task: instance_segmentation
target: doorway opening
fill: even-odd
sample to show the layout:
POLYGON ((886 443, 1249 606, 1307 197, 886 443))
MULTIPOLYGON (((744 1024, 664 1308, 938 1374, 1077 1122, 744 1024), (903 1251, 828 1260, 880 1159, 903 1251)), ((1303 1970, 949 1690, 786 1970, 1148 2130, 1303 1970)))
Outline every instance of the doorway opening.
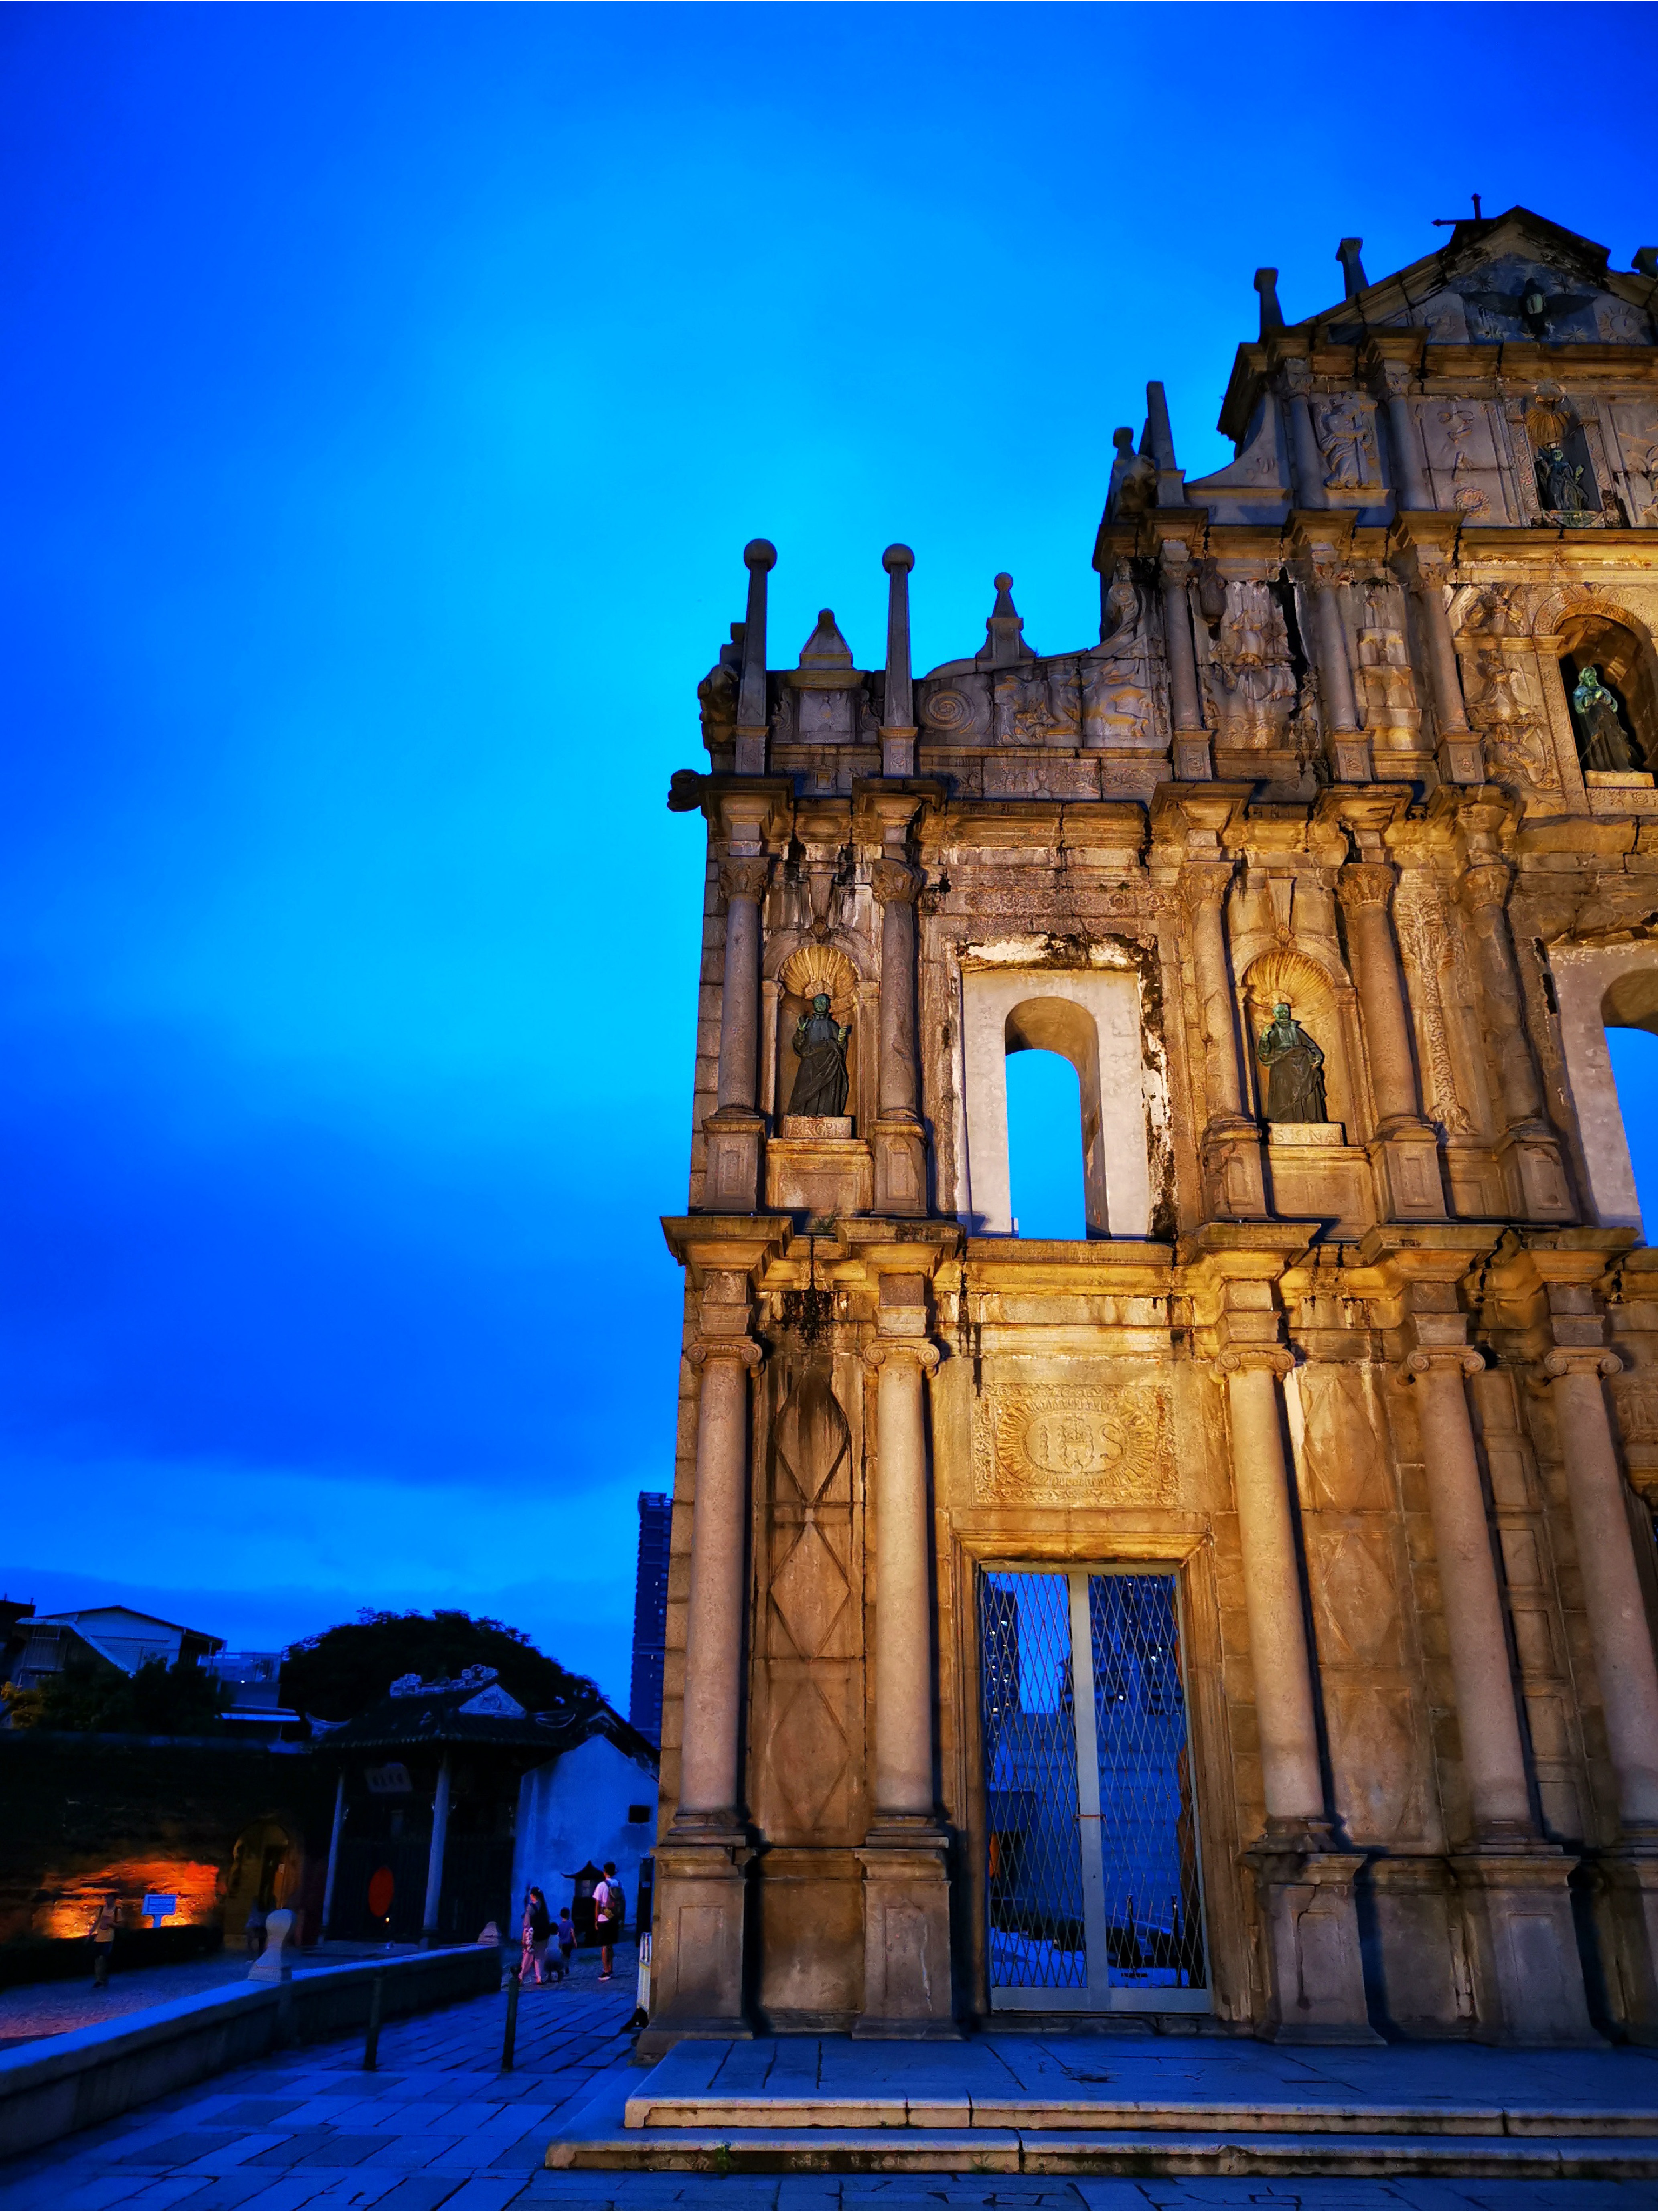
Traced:
POLYGON ((987 1953, 992 2008, 1030 2011, 1209 2011, 1210 2002, 1175 1572, 1104 1566, 1072 1570, 987 1568, 980 1576, 981 1722, 987 1811, 987 1953))

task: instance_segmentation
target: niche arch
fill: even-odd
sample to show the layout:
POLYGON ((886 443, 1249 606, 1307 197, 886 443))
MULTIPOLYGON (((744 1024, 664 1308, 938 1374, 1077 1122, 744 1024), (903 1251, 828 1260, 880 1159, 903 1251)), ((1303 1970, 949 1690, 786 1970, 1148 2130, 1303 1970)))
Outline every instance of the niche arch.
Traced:
POLYGON ((1080 1139, 1084 1175, 1085 1235, 1090 1238, 1110 1234, 1100 1084, 1099 1032, 1092 1012, 1075 1000, 1043 994, 1023 1000, 1009 1010, 1004 1020, 1004 1058, 1025 1050, 1048 1051, 1068 1061, 1078 1073, 1080 1095, 1080 1139))
POLYGON ((1570 696, 1583 667, 1592 664, 1620 706, 1634 769, 1650 773, 1658 763, 1658 654, 1647 623, 1610 594, 1554 594, 1539 609, 1535 628, 1540 637, 1552 637, 1554 658, 1565 702, 1566 715, 1581 763, 1584 742, 1570 696))
POLYGON ((858 1127, 874 1112, 872 1093, 878 1054, 878 995, 873 981, 865 976, 853 948, 839 933, 820 940, 798 933, 781 933, 768 945, 762 982, 761 1110, 770 1117, 773 1131, 788 1112, 798 1063, 791 1048, 795 1025, 817 989, 828 990, 835 1020, 853 1026, 847 1046, 847 1111, 858 1127))
POLYGON ((1294 948, 1279 948, 1257 956, 1246 968, 1239 986, 1254 1113, 1264 1121, 1267 1075, 1256 1057, 1256 1042, 1272 1019, 1277 1005, 1288 1003, 1292 1015, 1322 1050, 1327 1121, 1342 1124, 1350 1138, 1357 1123, 1348 1046, 1348 1016, 1352 992, 1345 977, 1338 983, 1310 955, 1294 948))

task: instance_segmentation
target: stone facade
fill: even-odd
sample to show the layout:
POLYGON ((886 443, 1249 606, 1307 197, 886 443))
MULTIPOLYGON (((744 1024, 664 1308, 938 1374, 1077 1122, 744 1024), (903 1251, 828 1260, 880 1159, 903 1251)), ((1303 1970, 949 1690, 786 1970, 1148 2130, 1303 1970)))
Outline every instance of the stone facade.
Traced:
MULTIPOLYGON (((1512 2042, 1658 2038, 1658 1595, 1649 1505, 1658 1489, 1658 1261, 1643 1250, 1603 1024, 1658 1025, 1658 262, 1610 273, 1606 252, 1521 210, 1457 226, 1442 252, 1374 285, 1346 240, 1343 305, 1289 326, 1261 270, 1260 337, 1239 349, 1222 417, 1237 458, 1201 483, 1178 470, 1160 386, 1139 444, 1122 430, 1098 543, 1101 641, 1038 655, 1003 577, 979 652, 911 678, 907 549, 891 547, 886 667, 860 672, 827 611, 793 669, 767 668, 765 542, 748 547, 748 611, 701 690, 709 769, 675 775, 670 805, 707 818, 708 854, 689 1195, 665 1228, 687 1279, 669 1613, 652 2038, 826 2027, 946 2036, 996 2012, 1166 2011, 1230 2032, 1336 2042, 1391 2033, 1512 2042), (1019 1947, 995 1820, 990 1580, 1060 1570, 1084 1624, 1042 1723, 1082 1737, 1089 1573, 1160 1573, 1178 1614, 1183 1802, 1204 1972, 1149 1975, 1091 1918, 1086 1987, 1008 1986, 993 1942, 1019 1947), (1017 1048, 1058 1051, 1079 1072, 1087 1237, 1021 1239, 1010 1216, 1004 1062, 1017 1048), (1270 1120, 1254 1042, 1284 1005, 1321 1055, 1321 1120, 1270 1120), (791 1115, 797 1040, 813 1015, 846 1056, 845 1113, 791 1115), (1612 689, 1630 764, 1601 761, 1567 692, 1590 663, 1612 689)), ((1102 1820, 1078 1752, 1060 1827, 1102 1820)))

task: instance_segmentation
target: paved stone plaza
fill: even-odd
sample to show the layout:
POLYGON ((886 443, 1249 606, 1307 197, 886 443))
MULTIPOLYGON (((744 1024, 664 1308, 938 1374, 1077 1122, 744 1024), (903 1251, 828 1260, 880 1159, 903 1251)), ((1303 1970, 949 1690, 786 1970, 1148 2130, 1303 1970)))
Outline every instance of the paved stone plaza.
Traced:
MULTIPOLYGON (((1638 2208, 1658 2206, 1658 2182, 1592 2180, 1400 2180, 1139 2179, 930 2174, 775 2175, 546 2172, 548 2142, 584 2104, 635 2093, 647 2077, 630 2062, 631 1973, 601 1989, 594 1961, 583 1961, 572 1984, 525 1993, 514 2073, 499 2073, 503 1999, 486 1997, 386 2028, 375 2075, 363 2074, 358 2039, 270 2057, 0 2168, 0 2212, 78 2212, 113 2206, 288 2207, 623 2207, 1012 2206, 1638 2208)), ((1101 2061, 1129 2057, 1127 2046, 1101 2039, 1101 2061)), ((1549 2063, 1541 2053, 1518 2063, 1523 2070, 1549 2063)), ((896 2077, 903 2060, 886 2053, 896 2077)))

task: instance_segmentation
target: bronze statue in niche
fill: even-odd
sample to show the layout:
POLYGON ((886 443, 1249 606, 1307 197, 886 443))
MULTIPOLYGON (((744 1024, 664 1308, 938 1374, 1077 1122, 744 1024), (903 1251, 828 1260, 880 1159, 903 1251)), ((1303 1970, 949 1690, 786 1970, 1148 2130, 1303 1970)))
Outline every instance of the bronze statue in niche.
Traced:
POLYGON ((794 1117, 838 1117, 845 1115, 848 1091, 847 1048, 852 1025, 837 1024, 831 1014, 829 996, 820 990, 811 1000, 810 1009, 798 1020, 791 1044, 799 1062, 793 1087, 789 1112, 794 1117))
POLYGON ((1280 1003, 1274 1007, 1274 1019, 1257 1042, 1257 1060, 1269 1073, 1264 1117, 1273 1123, 1322 1123, 1327 1119, 1322 1069, 1324 1056, 1321 1048, 1293 1018, 1290 1005, 1280 1003))
POLYGON ((1570 694, 1578 734, 1580 761, 1584 769, 1623 773, 1637 767, 1634 753, 1615 696, 1600 679, 1596 666, 1591 664, 1584 666, 1570 694))

